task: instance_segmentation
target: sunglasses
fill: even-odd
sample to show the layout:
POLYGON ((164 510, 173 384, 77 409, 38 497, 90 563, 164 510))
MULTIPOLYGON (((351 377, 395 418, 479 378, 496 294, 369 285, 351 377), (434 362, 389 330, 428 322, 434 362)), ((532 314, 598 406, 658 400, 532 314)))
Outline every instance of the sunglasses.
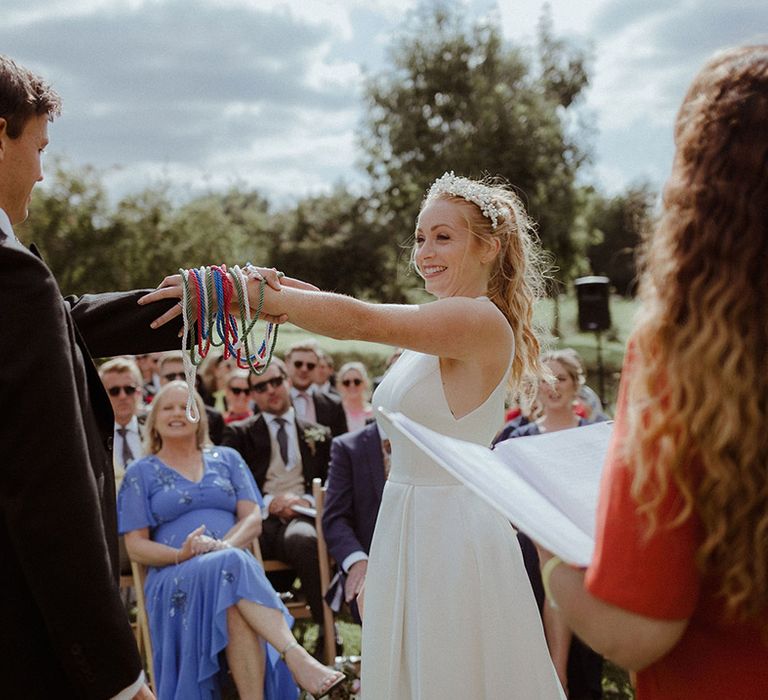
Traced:
POLYGON ((285 378, 284 376, 274 377, 274 378, 256 383, 252 385, 252 390, 257 393, 262 393, 266 392, 269 387, 277 389, 284 383, 285 378))
POLYGON ((242 394, 248 394, 250 390, 248 388, 234 387, 229 387, 229 391, 230 391, 236 396, 238 396, 242 394))
POLYGON ((307 362, 300 360, 293 361, 293 365, 295 368, 300 370, 306 365, 307 370, 311 371, 316 368, 317 364, 312 362, 307 362))
POLYGON ((119 396, 122 390, 129 397, 134 395, 137 391, 137 387, 130 385, 125 386, 119 386, 111 387, 106 391, 111 397, 115 397, 119 396))
POLYGON ((185 374, 182 372, 171 372, 169 373, 163 374, 163 378, 167 381, 172 381, 176 379, 185 380, 185 374))
POLYGON ((360 386, 363 382, 363 380, 359 378, 355 378, 351 379, 346 379, 342 380, 342 384, 346 387, 348 387, 354 384, 354 386, 360 386))

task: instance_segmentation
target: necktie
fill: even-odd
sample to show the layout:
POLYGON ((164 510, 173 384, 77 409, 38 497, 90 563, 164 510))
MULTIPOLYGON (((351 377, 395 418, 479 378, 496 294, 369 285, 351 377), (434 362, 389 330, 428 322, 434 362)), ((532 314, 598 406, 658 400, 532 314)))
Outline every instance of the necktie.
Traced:
POLYGON ((288 463, 288 444, 287 433, 285 426, 286 421, 282 418, 275 418, 275 421, 278 425, 278 430, 276 435, 281 457, 286 467, 288 463))
POLYGON ((122 456, 123 466, 125 467, 135 458, 130 448, 129 444, 127 440, 127 427, 118 427, 117 430, 122 439, 122 456))

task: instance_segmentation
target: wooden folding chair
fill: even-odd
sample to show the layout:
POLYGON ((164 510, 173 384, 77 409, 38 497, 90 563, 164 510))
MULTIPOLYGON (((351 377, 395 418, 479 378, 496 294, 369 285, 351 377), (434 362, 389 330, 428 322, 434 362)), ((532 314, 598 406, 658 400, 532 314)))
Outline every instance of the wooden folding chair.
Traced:
POLYGON ((133 584, 135 589, 137 610, 137 617, 136 621, 138 636, 137 642, 140 654, 144 661, 148 683, 151 689, 156 693, 154 682, 154 671, 152 645, 146 607, 144 588, 147 572, 147 567, 132 560, 131 565, 133 577, 133 584))
MULTIPOLYGON (((119 580, 119 586, 121 598, 126 608, 126 612, 130 615, 130 602, 132 598, 131 594, 134 588, 134 581, 132 575, 125 574, 121 574, 119 580)), ((130 624, 136 641, 137 647, 141 647, 139 626, 137 620, 132 620, 130 624)))
POLYGON ((315 520, 315 526, 317 534, 317 541, 321 588, 321 592, 323 596, 323 623, 325 634, 324 642, 326 663, 333 665, 336 653, 334 618, 333 612, 325 600, 325 595, 329 588, 331 577, 331 561, 323 534, 322 519, 326 489, 323 485, 321 478, 315 478, 312 485, 316 511, 315 520))
MULTIPOLYGON (((275 559, 263 559, 257 538, 252 544, 253 553, 260 562, 266 573, 284 571, 293 571, 293 569, 288 563, 275 559)), ((291 614, 295 619, 306 619, 311 618, 311 611, 305 598, 302 597, 289 600, 284 603, 291 614)))

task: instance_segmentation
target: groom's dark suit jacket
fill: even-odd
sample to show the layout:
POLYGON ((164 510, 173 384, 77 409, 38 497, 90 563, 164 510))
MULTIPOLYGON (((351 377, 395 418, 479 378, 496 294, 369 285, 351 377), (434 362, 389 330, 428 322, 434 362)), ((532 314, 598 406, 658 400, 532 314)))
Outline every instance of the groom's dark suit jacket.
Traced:
MULTIPOLYGON (((225 425, 222 444, 233 448, 239 452, 253 473, 257 485, 262 492, 271 458, 271 444, 268 426, 262 413, 246 419, 225 425)), ((331 437, 326 427, 297 419, 296 424, 306 492, 312 494, 312 480, 317 477, 326 480, 330 451, 330 443, 331 437), (315 441, 313 446, 304 438, 304 431, 310 428, 317 431, 324 431, 325 439, 321 441, 315 441)))
POLYGON ((109 698, 138 679, 141 665, 117 588, 118 556, 114 480, 111 452, 114 420, 111 406, 90 356, 145 353, 178 347, 178 324, 153 332, 148 324, 169 305, 138 306, 139 291, 63 299, 54 278, 41 259, 0 231, 0 564, 0 694, 9 698, 109 698))

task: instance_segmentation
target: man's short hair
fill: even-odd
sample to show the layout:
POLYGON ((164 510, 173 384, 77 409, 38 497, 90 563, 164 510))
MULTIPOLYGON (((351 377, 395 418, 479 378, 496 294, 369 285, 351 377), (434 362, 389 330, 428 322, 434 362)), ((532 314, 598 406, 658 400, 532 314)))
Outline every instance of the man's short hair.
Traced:
POLYGON ((168 351, 163 354, 158 361, 157 370, 158 374, 162 377, 165 365, 170 362, 178 362, 183 364, 184 360, 184 356, 181 350, 175 351, 168 351))
POLYGON ((137 364, 132 359, 121 357, 117 357, 109 360, 102 364, 99 368, 99 375, 102 379, 107 373, 130 373, 137 387, 142 387, 143 383, 142 376, 137 364))
POLYGON ((313 352, 319 360, 321 350, 314 340, 303 340, 305 341, 300 341, 293 344, 285 351, 284 356, 285 361, 288 362, 292 354, 296 352, 313 352))
POLYGON ((7 125, 6 132, 11 139, 19 138, 28 120, 34 116, 47 115, 51 121, 61 113, 61 99, 51 86, 41 78, 4 55, 0 54, 0 117, 6 120, 7 125))

